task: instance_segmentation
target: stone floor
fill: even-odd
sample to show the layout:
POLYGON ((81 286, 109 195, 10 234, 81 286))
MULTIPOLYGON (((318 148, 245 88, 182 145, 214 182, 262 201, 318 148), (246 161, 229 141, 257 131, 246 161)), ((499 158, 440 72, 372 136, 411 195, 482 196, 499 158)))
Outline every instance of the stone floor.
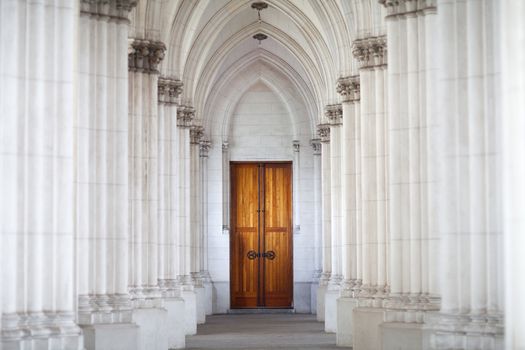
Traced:
POLYGON ((206 324, 198 326, 198 335, 185 337, 187 349, 294 349, 336 349, 335 342, 335 334, 328 334, 323 331, 323 323, 317 322, 314 315, 296 314, 258 314, 244 315, 237 314, 233 315, 220 315, 208 316, 206 324))

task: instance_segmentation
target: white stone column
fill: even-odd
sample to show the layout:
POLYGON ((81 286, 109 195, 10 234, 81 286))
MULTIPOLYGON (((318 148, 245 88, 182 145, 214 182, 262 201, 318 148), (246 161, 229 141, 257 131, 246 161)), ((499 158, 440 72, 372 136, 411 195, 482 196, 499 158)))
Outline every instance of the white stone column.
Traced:
POLYGON ((113 2, 103 8, 95 2, 81 1, 78 40, 79 104, 76 126, 76 224, 78 287, 78 322, 83 328, 85 345, 87 349, 103 346, 116 337, 124 339, 118 344, 122 350, 137 348, 137 326, 132 324, 132 311, 128 290, 129 198, 128 175, 129 171, 128 162, 128 51, 129 11, 135 5, 129 1, 120 8, 113 2))
POLYGON ((525 323, 525 276, 522 269, 525 265, 525 255, 522 250, 525 245, 525 217, 522 210, 525 206, 525 160, 523 156, 525 149, 525 101, 523 97, 525 93, 525 53, 523 44, 525 40, 525 24, 522 19, 525 14, 525 3, 503 0, 501 3, 500 18, 504 19, 501 24, 501 56, 502 78, 501 84, 502 90, 501 116, 502 120, 503 176, 503 225, 505 241, 505 288, 505 349, 525 349, 525 334, 522 330, 525 323))
POLYGON ((326 116, 330 123, 330 175, 331 225, 331 275, 325 298, 325 332, 337 332, 337 299, 340 294, 340 286, 342 279, 342 264, 341 257, 342 249, 341 245, 342 231, 342 209, 341 205, 342 195, 342 183, 341 160, 342 142, 341 138, 342 122, 342 106, 338 104, 326 106, 326 116))
POLYGON ((343 281, 341 287, 341 296, 337 301, 337 346, 353 346, 352 329, 352 312, 358 301, 354 298, 359 286, 357 271, 357 235, 359 231, 361 218, 359 205, 360 181, 359 167, 360 157, 360 110, 359 103, 360 93, 359 76, 343 77, 338 80, 338 91, 341 95, 343 100, 342 107, 343 120, 342 133, 342 170, 342 200, 341 204, 342 216, 342 235, 341 239, 342 253, 342 271, 343 281))
POLYGON ((190 130, 195 113, 193 107, 183 106, 179 106, 177 113, 178 147, 179 196, 178 199, 179 216, 180 248, 180 271, 179 280, 182 286, 182 296, 185 302, 185 329, 186 335, 191 335, 196 333, 197 327, 197 302, 193 279, 191 275, 191 261, 192 253, 191 246, 192 238, 190 221, 191 195, 190 187, 191 169, 190 144, 190 130))
POLYGON ((130 216, 130 292, 134 308, 133 319, 140 327, 138 341, 138 349, 164 349, 168 346, 166 321, 167 313, 163 306, 159 287, 158 260, 158 207, 159 203, 158 180, 158 72, 157 68, 164 55, 165 45, 159 42, 132 39, 129 57, 129 160, 130 216))
POLYGON ((211 146, 211 142, 205 139, 200 142, 200 168, 201 194, 200 198, 201 208, 201 255, 200 253, 201 262, 200 266, 201 270, 201 276, 205 290, 205 306, 204 304, 205 315, 211 315, 213 312, 213 289, 211 282, 211 278, 208 267, 208 186, 208 154, 211 146))
POLYGON ((468 349, 503 349, 503 267, 501 261, 503 250, 501 142, 500 127, 501 116, 497 114, 501 102, 497 83, 499 78, 499 2, 494 0, 478 1, 469 0, 462 2, 438 1, 436 22, 437 96, 435 107, 435 117, 436 129, 434 143, 438 177, 434 192, 437 199, 437 221, 441 242, 439 256, 439 282, 442 299, 440 314, 432 325, 434 330, 431 337, 432 347, 439 349, 457 348, 468 349))
POLYGON ((390 342, 406 333, 407 327, 411 327, 411 340, 406 336, 404 340, 422 343, 421 347, 428 347, 428 339, 424 338, 421 325, 426 312, 438 310, 439 304, 437 285, 437 266, 438 238, 433 223, 435 216, 431 188, 435 182, 430 140, 435 132, 432 119, 433 88, 435 84, 434 31, 435 5, 431 2, 417 1, 406 6, 397 6, 389 3, 385 4, 389 15, 387 20, 388 56, 388 129, 390 157, 389 161, 390 219, 389 223, 390 235, 389 279, 390 291, 389 297, 385 304, 387 311, 386 316, 388 335, 383 341, 390 342))
POLYGON ((323 257, 322 246, 322 202, 321 179, 322 175, 321 156, 321 143, 320 139, 313 139, 310 141, 313 151, 313 167, 314 171, 313 178, 314 208, 314 235, 315 239, 314 246, 314 272, 312 277, 311 298, 311 305, 312 313, 318 314, 317 306, 318 302, 318 295, 319 283, 322 271, 322 261, 323 257))
POLYGON ((197 299, 197 323, 200 324, 204 323, 206 318, 205 307, 206 302, 205 291, 201 274, 201 214, 201 182, 200 157, 200 143, 203 136, 203 127, 194 120, 194 124, 190 130, 190 165, 191 169, 190 184, 190 189, 191 193, 190 197, 191 203, 190 208, 191 226, 191 274, 197 299))
POLYGON ((0 181, 0 232, 1 328, 0 349, 78 349, 83 347, 81 331, 75 323, 75 259, 74 224, 75 189, 74 182, 75 124, 77 105, 76 57, 74 53, 77 46, 79 2, 62 3, 6 0, 0 3, 0 181), (43 338, 35 339, 35 334, 45 334, 43 338))
POLYGON ((184 315, 184 301, 181 296, 181 287, 178 278, 180 272, 179 257, 181 253, 179 247, 180 233, 178 229, 179 212, 178 201, 180 194, 178 187, 179 180, 178 157, 177 102, 178 97, 182 91, 182 81, 173 78, 161 77, 158 82, 158 89, 159 111, 158 115, 159 125, 159 225, 159 283, 163 299, 163 304, 167 311, 168 343, 169 348, 183 348, 185 344, 184 315))
POLYGON ((318 124, 318 133, 321 139, 321 188, 322 195, 321 199, 322 215, 322 273, 319 282, 319 288, 317 294, 317 321, 325 321, 325 299, 327 287, 331 274, 331 217, 330 210, 331 206, 330 191, 330 128, 329 124, 318 124))

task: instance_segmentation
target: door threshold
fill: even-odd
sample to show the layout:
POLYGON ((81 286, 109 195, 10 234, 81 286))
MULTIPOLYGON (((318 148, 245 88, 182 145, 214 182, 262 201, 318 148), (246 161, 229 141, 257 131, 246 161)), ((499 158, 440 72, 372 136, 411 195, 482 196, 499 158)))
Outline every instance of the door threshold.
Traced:
POLYGON ((295 309, 291 308, 245 308, 241 309, 228 309, 227 312, 229 314, 293 314, 295 313, 295 309))

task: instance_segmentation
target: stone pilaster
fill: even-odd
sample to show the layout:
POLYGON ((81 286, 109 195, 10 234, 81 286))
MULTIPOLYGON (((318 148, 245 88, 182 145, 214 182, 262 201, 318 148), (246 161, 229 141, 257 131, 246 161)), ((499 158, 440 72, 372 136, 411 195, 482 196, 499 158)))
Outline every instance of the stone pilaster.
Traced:
POLYGON ((300 140, 292 140, 293 158, 293 195, 293 223, 294 227, 293 230, 294 234, 299 234, 301 229, 300 222, 300 198, 301 194, 300 187, 300 175, 299 177, 300 169, 300 140))

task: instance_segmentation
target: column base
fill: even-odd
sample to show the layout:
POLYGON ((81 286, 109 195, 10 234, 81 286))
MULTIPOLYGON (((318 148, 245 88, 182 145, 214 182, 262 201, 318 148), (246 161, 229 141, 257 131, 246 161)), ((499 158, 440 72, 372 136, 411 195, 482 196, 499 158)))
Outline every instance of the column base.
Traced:
POLYGON ((355 298, 345 297, 340 297, 337 301, 337 324, 336 345, 342 347, 353 347, 353 337, 352 333, 353 323, 353 310, 357 307, 358 303, 355 298))
MULTIPOLYGON (((133 310, 133 321, 139 326, 137 346, 137 350, 166 350, 168 347, 167 310, 163 308, 139 308, 133 310)), ((120 341, 120 339, 114 339, 114 341, 120 341)))
POLYGON ((326 291, 325 296, 325 332, 332 333, 337 333, 337 316, 338 312, 337 307, 337 300, 340 296, 340 289, 338 285, 329 285, 326 291))
POLYGON ((316 305, 317 315, 317 321, 322 322, 325 320, 325 302, 327 287, 327 285, 325 284, 320 283, 317 290, 317 301, 316 305))
POLYGON ((430 350, 430 331, 424 328, 424 324, 412 323, 389 322, 387 323, 383 323, 380 327, 380 331, 382 339, 383 350, 388 350, 393 348, 403 350, 430 350))
POLYGON ((138 350, 137 343, 139 328, 136 324, 130 323, 118 323, 114 324, 98 324, 82 326, 84 337, 84 346, 86 350, 97 350, 101 349, 114 350, 138 350))
POLYGON ((204 283, 205 297, 205 315, 212 315, 213 313, 213 288, 212 283, 208 281, 204 283))
POLYGON ((62 313, 48 314, 40 313, 22 314, 12 313, 12 314, 2 314, 1 326, 0 349, 7 350, 82 350, 84 341, 81 329, 74 322, 74 317, 72 313, 62 313))
POLYGON ((180 349, 185 348, 185 311, 184 298, 168 298, 164 300, 164 306, 167 311, 168 344, 169 349, 180 349))
POLYGON ((181 295, 184 301, 184 325, 185 335, 195 335, 197 332, 197 299, 195 291, 191 290, 184 290, 183 288, 181 295))
POLYGON ((206 321, 206 292, 204 287, 201 283, 201 285, 196 285, 194 288, 196 296, 196 310, 197 324, 204 324, 206 321))
MULTIPOLYGON (((373 350, 382 349, 380 326, 383 322, 384 318, 384 310, 381 308, 368 308, 358 307, 353 309, 352 320, 353 350, 373 350)), ((393 349, 391 346, 389 349, 393 349)))

